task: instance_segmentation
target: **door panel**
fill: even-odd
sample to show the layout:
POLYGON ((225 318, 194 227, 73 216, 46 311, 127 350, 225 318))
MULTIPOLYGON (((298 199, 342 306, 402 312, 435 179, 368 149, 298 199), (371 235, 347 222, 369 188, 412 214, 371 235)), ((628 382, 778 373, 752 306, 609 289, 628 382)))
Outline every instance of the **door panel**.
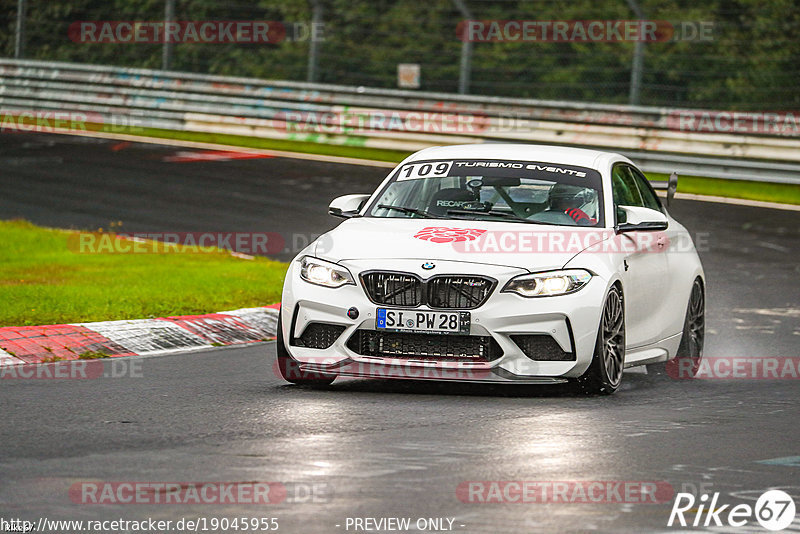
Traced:
MULTIPOLYGON (((625 248, 624 254, 626 269, 622 275, 626 313, 626 345, 631 348, 638 347, 652 343, 660 339, 664 326, 665 309, 669 290, 667 250, 668 246, 668 236, 662 232, 628 232, 618 237, 625 248)), ((612 187, 615 211, 618 206, 652 207, 652 201, 640 189, 632 171, 627 164, 617 164, 612 170, 612 187)))

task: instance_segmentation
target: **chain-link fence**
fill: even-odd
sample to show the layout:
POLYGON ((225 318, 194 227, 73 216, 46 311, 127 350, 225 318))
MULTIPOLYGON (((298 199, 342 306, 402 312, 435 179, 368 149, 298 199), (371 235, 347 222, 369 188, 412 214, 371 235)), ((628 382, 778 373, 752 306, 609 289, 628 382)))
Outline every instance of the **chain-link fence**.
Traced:
POLYGON ((262 0, 223 2, 205 0, 79 0, 52 2, 46 0, 0 0, 0 56, 154 68, 166 66, 174 70, 384 88, 398 87, 398 64, 418 65, 402 73, 405 84, 422 90, 547 99, 749 110, 796 110, 800 104, 800 3, 796 0, 709 0, 701 3, 687 0, 492 0, 262 0), (166 35, 164 22, 174 21, 176 32, 166 35))

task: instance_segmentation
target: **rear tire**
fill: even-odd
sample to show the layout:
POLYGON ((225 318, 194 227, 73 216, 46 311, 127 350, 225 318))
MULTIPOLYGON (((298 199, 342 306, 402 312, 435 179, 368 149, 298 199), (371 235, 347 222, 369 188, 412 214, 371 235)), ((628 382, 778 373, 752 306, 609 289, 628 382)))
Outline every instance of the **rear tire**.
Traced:
POLYGON ((329 385, 335 380, 336 376, 324 373, 313 371, 301 371, 299 362, 291 357, 285 345, 282 329, 282 324, 280 312, 277 327, 276 351, 278 371, 282 378, 288 382, 298 385, 306 386, 323 387, 329 385))
POLYGON ((704 345, 705 307, 705 298, 703 284, 698 277, 694 282, 687 307, 682 335, 674 363, 681 374, 688 373, 688 379, 696 376, 702 362, 704 345))
POLYGON ((580 389, 586 393, 608 395, 612 394, 619 388, 622 378, 625 356, 625 334, 624 303, 622 291, 614 285, 609 292, 603 307, 593 358, 589 367, 586 371, 577 381, 580 389))

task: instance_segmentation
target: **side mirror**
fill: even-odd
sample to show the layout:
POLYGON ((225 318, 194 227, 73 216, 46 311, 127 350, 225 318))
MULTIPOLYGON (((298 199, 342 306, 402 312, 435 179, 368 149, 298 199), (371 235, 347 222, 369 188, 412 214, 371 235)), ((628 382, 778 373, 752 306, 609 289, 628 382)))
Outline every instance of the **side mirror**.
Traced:
POLYGON ((617 225, 622 224, 627 222, 627 213, 623 207, 617 206, 616 209, 616 215, 617 225))
POLYGON ((668 225, 668 218, 661 212, 650 208, 629 206, 618 206, 618 211, 616 231, 620 233, 634 231, 654 231, 667 229, 668 225))
POLYGON ((667 206, 669 207, 674 197, 677 190, 678 180, 678 176, 676 172, 673 172, 670 176, 668 183, 667 192, 667 206))
POLYGON ((328 212, 331 215, 342 218, 350 218, 359 216, 359 212, 371 195, 365 194, 352 194, 350 195, 346 195, 335 198, 329 205, 328 212))
POLYGON ((650 182, 654 189, 659 190, 666 190, 666 203, 669 208, 677 190, 678 180, 678 176, 676 172, 673 172, 670 176, 667 182, 660 181, 650 182))

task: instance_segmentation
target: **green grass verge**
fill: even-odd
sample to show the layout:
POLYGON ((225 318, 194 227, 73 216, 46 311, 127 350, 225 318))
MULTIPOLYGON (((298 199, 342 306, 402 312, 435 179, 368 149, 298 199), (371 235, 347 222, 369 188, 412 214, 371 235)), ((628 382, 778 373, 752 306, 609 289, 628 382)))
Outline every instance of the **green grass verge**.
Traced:
POLYGON ((0 303, 0 326, 18 326, 145 318, 172 315, 195 314, 266 305, 279 301, 286 264, 262 258, 242 259, 223 251, 188 247, 181 252, 144 253, 77 253, 68 243, 75 239, 78 232, 37 227, 25 221, 0 221, 0 303))
MULTIPOLYGON (((314 139, 321 140, 323 136, 304 136, 304 140, 276 140, 236 135, 195 132, 183 132, 146 128, 137 128, 136 134, 151 137, 213 143, 242 147, 267 149, 348 157, 393 162, 399 162, 411 153, 406 151, 370 148, 362 146, 366 138, 356 136, 348 137, 348 144, 327 144, 323 142, 315 142, 314 139)), ((796 185, 685 176, 680 176, 678 192, 794 204, 800 204, 800 186, 796 185)), ((648 177, 655 180, 666 180, 667 176, 649 172, 648 177)))
MULTIPOLYGON (((800 205, 800 186, 789 184, 769 183, 739 180, 732 180, 686 176, 679 176, 678 185, 679 192, 703 195, 707 195, 754 200, 800 205)), ((668 175, 648 173, 648 178, 652 180, 668 180, 668 175)))

